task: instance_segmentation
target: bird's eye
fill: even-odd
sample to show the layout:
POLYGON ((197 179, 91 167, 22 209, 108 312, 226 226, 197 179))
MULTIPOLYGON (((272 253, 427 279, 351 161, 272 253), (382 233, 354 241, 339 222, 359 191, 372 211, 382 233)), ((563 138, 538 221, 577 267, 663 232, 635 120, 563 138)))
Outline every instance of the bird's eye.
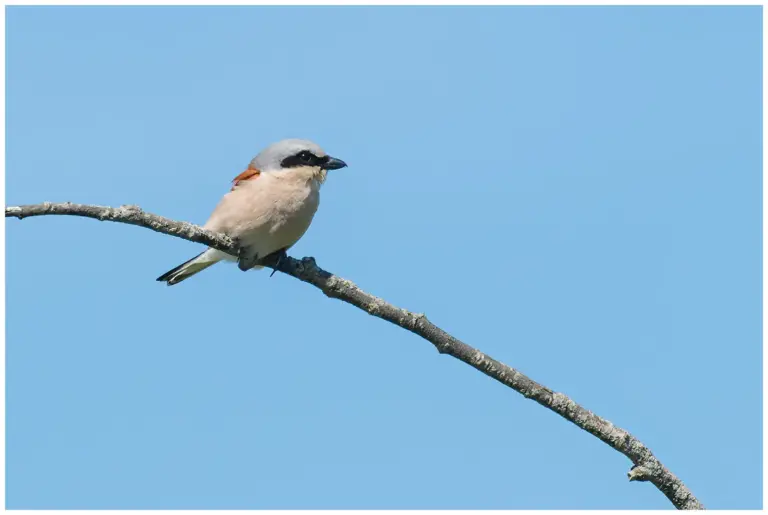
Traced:
POLYGON ((313 167, 321 165, 321 160, 314 154, 310 151, 305 150, 291 155, 280 162, 282 168, 289 168, 303 166, 313 167))

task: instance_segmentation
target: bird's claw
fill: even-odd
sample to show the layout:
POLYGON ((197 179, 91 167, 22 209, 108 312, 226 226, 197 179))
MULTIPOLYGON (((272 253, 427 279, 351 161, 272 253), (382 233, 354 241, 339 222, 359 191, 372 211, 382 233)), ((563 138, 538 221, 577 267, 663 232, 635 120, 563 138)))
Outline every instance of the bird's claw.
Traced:
POLYGON ((273 270, 269 277, 271 278, 273 276, 280 266, 283 260, 283 259, 287 257, 287 254, 286 249, 281 249, 275 253, 277 259, 273 267, 273 270))
POLYGON ((238 252, 238 268, 243 271, 249 270, 255 266, 258 260, 258 254, 252 254, 247 247, 239 247, 238 252))

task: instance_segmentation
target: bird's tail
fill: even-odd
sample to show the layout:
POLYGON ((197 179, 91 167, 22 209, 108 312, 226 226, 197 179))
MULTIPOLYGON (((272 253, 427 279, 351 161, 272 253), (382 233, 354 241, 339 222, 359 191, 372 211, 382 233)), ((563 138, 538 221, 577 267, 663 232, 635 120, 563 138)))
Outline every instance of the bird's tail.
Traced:
POLYGON ((217 263, 221 258, 215 249, 208 249, 197 256, 176 267, 157 278, 157 281, 166 281, 168 286, 176 284, 196 274, 217 263))

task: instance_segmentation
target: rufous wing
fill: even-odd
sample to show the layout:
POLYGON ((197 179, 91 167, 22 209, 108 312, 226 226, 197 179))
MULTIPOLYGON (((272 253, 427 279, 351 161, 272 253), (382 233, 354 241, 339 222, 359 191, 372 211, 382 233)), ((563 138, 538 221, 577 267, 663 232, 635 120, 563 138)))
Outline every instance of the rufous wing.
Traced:
POLYGON ((253 168, 249 166, 249 168, 244 171, 234 178, 232 188, 233 190, 242 182, 249 180, 254 180, 258 178, 261 172, 257 169, 253 168))

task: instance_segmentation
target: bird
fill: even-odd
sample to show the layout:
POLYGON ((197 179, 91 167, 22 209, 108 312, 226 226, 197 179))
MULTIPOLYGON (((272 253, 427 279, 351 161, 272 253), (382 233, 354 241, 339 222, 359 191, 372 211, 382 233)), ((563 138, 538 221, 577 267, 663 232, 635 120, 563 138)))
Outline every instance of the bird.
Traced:
POLYGON ((235 240, 240 250, 237 257, 210 247, 198 255, 158 277, 157 281, 165 282, 169 286, 177 284, 221 261, 234 261, 242 271, 264 268, 256 263, 260 260, 277 252, 278 262, 285 254, 307 231, 319 206, 320 189, 326 179, 328 171, 347 167, 346 163, 325 153, 315 142, 302 139, 286 139, 267 146, 251 160, 246 170, 235 177, 230 191, 224 195, 203 227, 208 230, 225 234, 235 240))

